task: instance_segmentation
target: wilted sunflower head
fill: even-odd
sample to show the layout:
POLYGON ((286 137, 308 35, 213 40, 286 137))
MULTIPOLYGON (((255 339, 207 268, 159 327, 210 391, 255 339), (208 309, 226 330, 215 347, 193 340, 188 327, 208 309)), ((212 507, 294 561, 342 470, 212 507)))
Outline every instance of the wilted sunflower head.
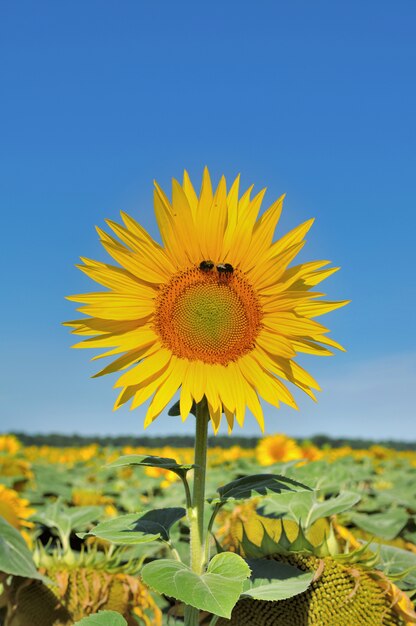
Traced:
POLYGON ((342 348, 326 335, 328 329, 312 319, 347 303, 317 300, 324 294, 310 290, 339 268, 327 268, 329 261, 316 261, 288 267, 304 245, 304 238, 314 220, 310 220, 273 242, 274 232, 282 210, 283 195, 258 217, 265 189, 251 198, 252 187, 239 196, 239 176, 228 191, 224 176, 214 191, 206 168, 198 197, 186 172, 182 184, 173 179, 172 200, 155 184, 155 212, 163 243, 159 245, 133 218, 121 212, 123 225, 107 220, 112 236, 98 228, 101 243, 118 265, 112 265, 83 258, 80 269, 107 290, 72 296, 68 299, 84 304, 78 310, 88 317, 67 323, 76 335, 91 336, 75 346, 106 349, 97 358, 116 356, 115 360, 95 375, 125 370, 114 386, 121 389, 115 409, 132 399, 132 409, 151 398, 145 421, 145 427, 156 418, 180 388, 180 413, 185 420, 194 404, 206 397, 213 428, 217 432, 223 411, 231 430, 235 417, 242 426, 247 406, 263 429, 264 422, 259 397, 277 407, 281 401, 295 408, 296 403, 282 380, 292 383, 314 398, 313 389, 319 389, 318 383, 293 359, 298 352, 325 355, 331 354, 329 347, 342 348))

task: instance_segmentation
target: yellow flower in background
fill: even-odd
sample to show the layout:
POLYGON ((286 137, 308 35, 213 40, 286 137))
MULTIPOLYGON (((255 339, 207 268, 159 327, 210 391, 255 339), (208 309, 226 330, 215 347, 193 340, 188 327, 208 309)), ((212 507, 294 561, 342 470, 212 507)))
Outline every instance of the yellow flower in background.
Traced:
POLYGON ((157 467, 145 467, 145 474, 150 477, 155 478, 161 478, 162 480, 160 486, 162 489, 167 488, 174 482, 176 482, 179 480, 179 476, 173 472, 157 467))
POLYGON ((21 448, 21 444, 19 440, 13 435, 4 434, 0 434, 0 453, 5 452, 11 454, 15 454, 21 448))
POLYGON ((28 518, 36 511, 30 507, 30 504, 28 500, 21 498, 15 490, 6 488, 4 485, 0 484, 0 516, 2 517, 15 528, 20 531, 28 545, 32 546, 32 540, 27 530, 33 527, 33 523, 28 521, 28 518))
POLYGON ((316 446, 309 442, 305 442, 301 444, 302 458, 308 461, 315 461, 320 459, 324 456, 320 449, 316 446))
POLYGON ((267 436, 260 440, 256 448, 256 455, 259 465, 266 466, 271 465, 277 462, 283 462, 295 460, 303 458, 303 453, 301 447, 292 439, 283 434, 276 434, 267 436))
POLYGON ((119 266, 82 258, 81 270, 107 290, 68 297, 83 304, 78 310, 88 317, 67 323, 75 334, 85 337, 75 348, 105 348, 104 353, 93 358, 117 357, 95 376, 126 370, 114 385, 121 390, 115 409, 131 400, 132 410, 152 397, 146 414, 145 428, 157 417, 180 388, 180 412, 184 421, 194 403, 206 397, 213 428, 217 431, 224 411, 231 431, 235 419, 243 426, 246 407, 252 412, 263 430, 264 422, 259 397, 277 407, 281 401, 297 409, 294 399, 282 380, 291 382, 312 397, 319 386, 309 374, 293 360, 298 352, 320 355, 332 354, 329 348, 343 348, 327 336, 328 329, 311 319, 344 305, 347 301, 327 302, 317 299, 324 294, 310 290, 339 268, 328 268, 329 261, 316 261, 288 267, 303 247, 313 220, 308 220, 273 243, 274 232, 282 210, 283 195, 258 217, 265 190, 251 198, 252 186, 239 197, 239 176, 228 191, 224 176, 214 191, 207 168, 203 176, 201 192, 197 195, 186 172, 182 184, 173 179, 172 201, 155 182, 155 212, 163 243, 162 247, 130 216, 121 212, 123 225, 107 220, 112 236, 98 228, 102 245, 119 266))
POLYGON ((33 478, 33 473, 31 469, 31 466, 26 460, 7 455, 0 455, 0 476, 16 477, 16 481, 19 481, 23 486, 28 479, 33 478))

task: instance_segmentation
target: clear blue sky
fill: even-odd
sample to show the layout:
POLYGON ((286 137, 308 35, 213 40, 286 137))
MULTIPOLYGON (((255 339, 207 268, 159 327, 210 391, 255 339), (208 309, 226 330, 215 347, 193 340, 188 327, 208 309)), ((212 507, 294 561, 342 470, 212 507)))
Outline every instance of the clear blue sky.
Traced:
MULTIPOLYGON (((416 439, 414 387, 416 368, 415 313, 415 218, 416 4, 414 0, 384 1, 291 0, 203 2, 76 0, 71 2, 3 0, 0 10, 0 205, 2 218, 1 273, 2 390, 0 430, 16 429, 32 432, 142 433, 143 410, 112 412, 114 378, 88 379, 96 368, 85 351, 69 350, 73 339, 60 321, 76 317, 74 305, 64 300, 64 295, 91 290, 91 284, 74 266, 80 255, 105 260, 93 227, 107 218, 117 219, 120 208, 128 211, 157 237, 152 205, 152 182, 154 177, 166 188, 186 167, 197 184, 206 163, 217 181, 222 172, 230 179, 241 171, 243 185, 268 186, 267 202, 287 191, 281 232, 312 216, 317 217, 302 258, 328 258, 343 269, 326 283, 330 298, 352 298, 352 305, 325 317, 334 335, 349 351, 331 358, 302 359, 324 388, 317 404, 298 395, 302 411, 267 409, 267 431, 306 436, 322 431, 334 435, 416 439)), ((184 426, 168 417, 158 419, 146 433, 191 432, 191 418, 184 426)), ((254 420, 247 420, 246 434, 258 433, 254 420)))

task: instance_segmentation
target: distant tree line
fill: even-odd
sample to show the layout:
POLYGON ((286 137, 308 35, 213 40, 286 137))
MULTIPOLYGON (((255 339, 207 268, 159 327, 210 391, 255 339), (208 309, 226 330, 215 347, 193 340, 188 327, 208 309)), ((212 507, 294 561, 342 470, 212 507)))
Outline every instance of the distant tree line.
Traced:
MULTIPOLYGON (((108 447, 141 446, 152 448, 157 448, 168 446, 176 448, 193 447, 194 437, 177 435, 163 436, 135 436, 131 435, 111 436, 86 436, 75 434, 67 435, 58 433, 44 434, 29 434, 22 432, 13 433, 25 446, 33 445, 40 446, 44 445, 56 447, 80 447, 95 444, 108 447)), ((307 441, 321 448, 328 446, 335 448, 349 446, 353 449, 365 449, 373 445, 380 445, 400 451, 416 451, 416 442, 389 440, 378 440, 354 438, 335 438, 320 434, 306 439, 307 441)), ((234 436, 222 436, 210 437, 209 446, 218 446, 224 448, 229 448, 235 445, 248 449, 255 447, 260 439, 259 437, 234 436)), ((301 438, 293 438, 300 443, 306 440, 301 438)))

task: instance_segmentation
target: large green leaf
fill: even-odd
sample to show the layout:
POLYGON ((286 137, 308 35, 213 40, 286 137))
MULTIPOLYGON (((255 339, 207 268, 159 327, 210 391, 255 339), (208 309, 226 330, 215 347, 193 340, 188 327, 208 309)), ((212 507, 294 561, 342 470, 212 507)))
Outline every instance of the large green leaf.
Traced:
POLYGON ((246 583, 242 596, 247 596, 258 600, 275 601, 289 598, 304 592, 310 585, 314 576, 314 572, 305 572, 288 564, 269 559, 252 559, 247 561, 252 573, 249 581, 246 583))
POLYGON ((103 513, 103 507, 98 506, 70 507, 63 505, 61 501, 57 501, 48 505, 42 509, 38 510, 32 518, 33 520, 41 523, 49 528, 55 528, 65 536, 69 536, 72 530, 79 530, 86 527, 87 525, 101 517, 103 513))
POLYGON ((314 492, 301 491, 292 493, 284 493, 278 496, 271 495, 262 501, 262 505, 259 511, 263 516, 291 519, 301 524, 304 529, 308 528, 316 521, 321 518, 340 513, 350 509, 360 500, 360 495, 352 492, 343 492, 337 496, 326 500, 318 500, 318 494, 314 492))
POLYGON ((283 491, 293 491, 293 487, 309 490, 308 487, 294 480, 284 476, 272 474, 259 474, 257 475, 245 476, 237 479, 217 489, 219 497, 216 501, 224 502, 230 499, 246 499, 258 494, 265 495, 271 492, 280 493, 283 491))
POLYGON ((234 553, 224 552, 215 556, 210 562, 206 573, 199 575, 183 563, 175 560, 165 559, 154 561, 145 565, 142 570, 142 577, 145 584, 162 594, 178 599, 188 605, 228 619, 243 589, 243 583, 250 574, 249 566, 241 557, 234 553))
POLYGON ((37 492, 43 496, 50 495, 60 496, 69 502, 71 500, 72 492, 72 487, 71 480, 66 468, 57 464, 46 465, 34 464, 32 468, 35 474, 36 488, 37 492))
POLYGON ((154 541, 161 539, 165 541, 169 541, 169 530, 171 526, 185 516, 186 512, 184 508, 167 508, 153 510, 142 513, 136 513, 124 515, 116 518, 110 519, 100 523, 87 533, 79 534, 82 538, 86 536, 94 536, 118 544, 123 544, 130 545, 154 541))
POLYGON ((74 626, 127 626, 127 622, 122 615, 114 611, 100 611, 99 613, 91 615, 82 619, 74 624, 74 626))
POLYGON ((404 550, 393 546, 374 543, 369 546, 374 552, 378 552, 380 556, 380 562, 376 565, 377 569, 381 569, 387 576, 393 576, 400 575, 404 577, 398 583, 403 583, 406 589, 416 589, 416 554, 410 551, 404 550))
POLYGON ((109 468, 116 468, 126 466, 145 466, 158 468, 172 471, 180 475, 184 475, 188 471, 194 467, 194 465, 188 465, 178 464, 174 458, 163 457, 144 455, 136 455, 125 455, 104 467, 109 468))
POLYGON ((409 518, 409 517, 405 510, 401 508, 397 508, 381 513, 375 513, 370 515, 355 512, 350 515, 350 519, 355 525, 369 533, 387 540, 391 540, 395 538, 405 526, 409 518))
POLYGON ((32 555, 20 533, 7 522, 4 518, 0 516, 0 572, 7 574, 41 580, 47 582, 49 580, 39 574, 33 561, 32 555))

